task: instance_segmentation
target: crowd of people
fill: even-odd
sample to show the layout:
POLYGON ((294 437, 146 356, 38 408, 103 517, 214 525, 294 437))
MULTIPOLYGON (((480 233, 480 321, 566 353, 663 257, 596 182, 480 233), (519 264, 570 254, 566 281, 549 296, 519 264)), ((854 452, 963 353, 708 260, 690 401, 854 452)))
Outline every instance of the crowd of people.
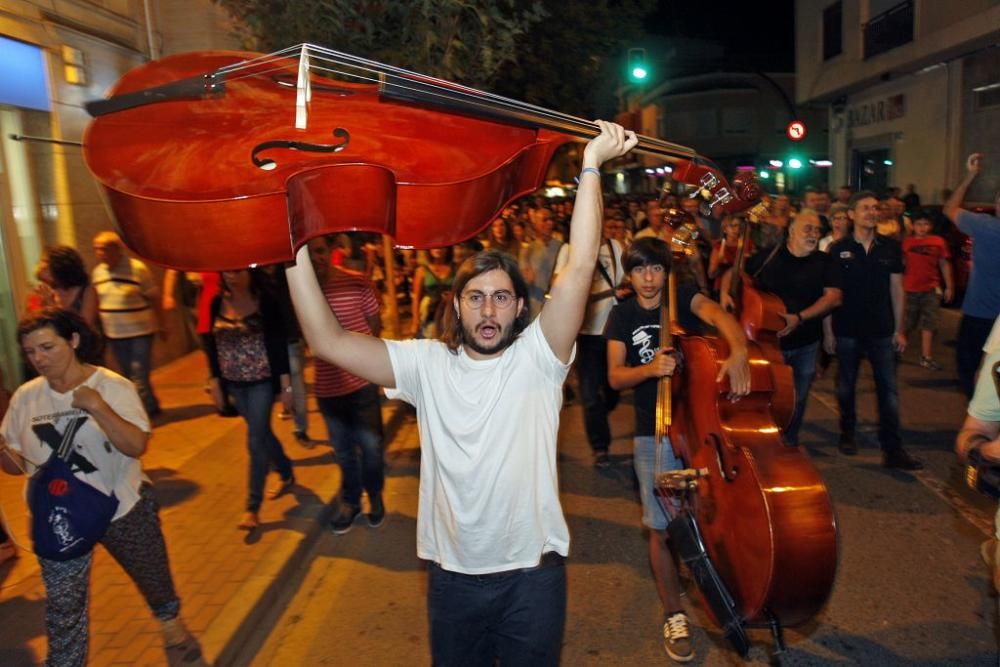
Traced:
MULTIPOLYGON (((896 368, 913 335, 920 335, 916 363, 931 373, 941 370, 933 346, 941 306, 958 296, 949 239, 955 226, 974 238, 974 261, 1000 242, 994 217, 974 217, 959 208, 969 184, 981 168, 981 157, 969 157, 969 174, 940 213, 923 208, 912 186, 904 194, 807 189, 799 202, 786 194, 764 195, 768 213, 759 220, 713 210, 684 193, 603 198, 598 168, 634 146, 635 136, 604 123, 601 135, 587 146, 576 199, 529 196, 509 205, 475 240, 426 251, 396 250, 388 262, 379 239, 360 233, 317 238, 301 249, 294 266, 194 274, 167 271, 164 291, 112 231, 94 237, 95 268, 88 273, 80 253, 66 245, 48 248, 36 269, 37 287, 28 300, 18 333, 30 379, 4 408, 0 462, 9 474, 32 473, 69 436, 86 464, 76 468, 89 484, 118 498, 118 509, 101 541, 136 582, 163 628, 166 647, 184 651, 191 639, 180 620, 154 498, 139 461, 161 407, 150 377, 153 344, 166 333, 164 312, 185 301, 209 370, 206 388, 220 415, 239 416, 247 423, 248 491, 239 529, 257 529, 263 501, 288 493, 296 484, 293 465, 271 425, 275 401, 295 423, 294 438, 311 448, 303 371, 306 341, 315 359, 314 395, 343 478, 331 530, 346 534, 361 516, 374 528, 385 520, 383 435, 378 387, 416 407, 422 447, 417 554, 430 562, 431 651, 437 664, 460 664, 471 656, 524 655, 528 664, 555 664, 565 616, 565 559, 570 541, 556 487, 555 446, 565 380, 573 367, 594 466, 610 466, 610 415, 624 390, 634 391, 633 456, 654 581, 662 603, 664 650, 679 663, 693 658, 688 618, 681 603, 677 566, 668 547, 667 518, 653 496, 656 464, 680 467, 668 440, 656 442, 653 428, 657 381, 677 368, 675 351, 660 342, 659 313, 669 272, 676 274, 679 323, 686 331, 715 331, 730 350, 719 377, 728 376, 734 401, 751 390, 746 337, 733 313, 735 272, 781 298, 784 327, 777 334, 782 357, 793 371, 797 402, 783 442, 797 447, 812 382, 836 358, 841 451, 857 454, 855 392, 861 360, 867 359, 875 379, 883 466, 918 471, 923 464, 901 446, 896 368), (667 209, 685 211, 698 231, 694 250, 678 263, 671 251, 667 209), (409 317, 407 342, 380 339, 384 301, 394 299, 409 317), (486 596, 475 581, 493 575, 509 597, 486 596), (121 374, 103 368, 112 357, 121 374)), ((48 594, 46 615, 51 664, 79 664, 86 659, 88 555, 66 562, 39 557, 48 594)), ((1000 313, 999 284, 978 261, 965 298, 958 354, 959 383, 970 396, 985 339, 1000 313)), ((970 409, 971 429, 996 444, 995 410, 978 399, 970 409)), ((16 554, 0 524, 0 561, 16 554)))

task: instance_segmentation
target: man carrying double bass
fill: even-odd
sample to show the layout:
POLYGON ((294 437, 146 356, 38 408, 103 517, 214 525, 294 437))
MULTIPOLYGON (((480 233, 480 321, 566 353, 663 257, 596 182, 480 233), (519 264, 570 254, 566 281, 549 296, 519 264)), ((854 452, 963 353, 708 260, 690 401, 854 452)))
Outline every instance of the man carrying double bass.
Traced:
MULTIPOLYGON (((842 298, 839 273, 832 259, 827 253, 817 252, 821 226, 818 214, 813 209, 802 209, 789 224, 787 241, 772 248, 762 249, 747 262, 746 272, 754 278, 756 288, 779 296, 786 310, 781 315, 787 325, 777 333, 784 362, 792 368, 795 388, 795 405, 792 418, 783 434, 785 444, 791 446, 798 445, 798 437, 810 389, 816 374, 816 359, 822 336, 822 318, 840 304, 842 298)), ((727 308, 732 302, 729 293, 732 277, 731 269, 723 277, 721 302, 727 308)))
MULTIPOLYGON (((687 662, 694 658, 687 617, 680 602, 680 586, 676 565, 667 544, 667 517, 654 496, 656 473, 683 468, 683 464, 675 457, 669 439, 659 443, 659 459, 655 440, 657 391, 659 378, 673 374, 677 362, 673 348, 661 346, 660 311, 671 265, 670 248, 663 240, 649 237, 635 240, 626 252, 623 265, 630 278, 636 297, 614 306, 607 325, 609 384, 616 390, 633 388, 635 409, 634 466, 639 483, 644 525, 649 530, 649 558, 665 617, 663 632, 664 649, 674 661, 687 662)), ((677 297, 679 324, 688 331, 698 331, 701 321, 717 328, 729 347, 730 355, 722 365, 717 381, 728 375, 734 400, 750 392, 750 375, 745 337, 737 321, 715 302, 690 288, 680 288, 677 297)))
POLYGON ((387 394, 416 406, 421 448, 420 488, 417 521, 417 556, 429 562, 428 607, 432 660, 435 665, 493 664, 500 655, 506 665, 558 665, 566 611, 566 575, 563 561, 569 550, 569 534, 559 501, 556 467, 556 443, 563 384, 573 357, 599 251, 602 208, 599 166, 633 148, 639 139, 615 124, 598 121, 601 133, 586 145, 571 229, 569 259, 537 319, 529 318, 527 284, 514 259, 504 252, 489 249, 462 263, 453 285, 454 296, 439 340, 391 341, 344 330, 331 311, 314 275, 307 248, 299 249, 296 266, 287 271, 294 304, 304 332, 317 357, 388 389, 387 394))

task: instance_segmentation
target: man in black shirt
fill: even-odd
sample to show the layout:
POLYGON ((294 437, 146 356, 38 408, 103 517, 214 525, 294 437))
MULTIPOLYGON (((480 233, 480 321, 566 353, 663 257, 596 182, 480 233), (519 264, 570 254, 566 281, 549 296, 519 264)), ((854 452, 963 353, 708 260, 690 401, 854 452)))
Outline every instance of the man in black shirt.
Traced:
MULTIPOLYGON (((635 240, 626 253, 622 264, 630 277, 636 297, 623 302, 612 309, 605 331, 608 342, 608 362, 609 384, 616 390, 634 388, 635 424, 633 461, 640 488, 644 524, 649 530, 649 555, 654 578, 665 614, 663 632, 664 649, 673 660, 685 663, 694 657, 688 627, 688 620, 679 600, 681 591, 676 567, 666 542, 667 517, 654 498, 655 474, 684 467, 674 454, 669 440, 660 441, 658 458, 655 431, 655 408, 659 378, 673 374, 676 363, 673 348, 662 347, 660 336, 660 305, 671 263, 669 246, 660 239, 648 237, 635 240)), ((692 288, 678 286, 676 297, 679 324, 687 331, 697 331, 701 321, 716 327, 728 345, 730 355, 723 364, 717 381, 728 375, 734 400, 750 392, 750 377, 745 337, 738 323, 717 304, 692 288)))
MULTIPOLYGON (((816 360, 822 333, 822 317, 840 304, 842 298, 839 272, 828 254, 817 251, 822 224, 817 213, 811 209, 801 209, 790 224, 787 242, 776 247, 763 249, 747 261, 746 270, 754 279, 757 288, 778 295, 787 310, 782 315, 787 325, 778 334, 784 362, 793 368, 796 396, 795 407, 792 418, 783 434, 785 443, 790 446, 796 446, 810 389, 816 374, 816 360)), ((724 276, 722 283, 722 304, 729 309, 731 298, 729 294, 731 270, 724 276)))
POLYGON ((879 411, 879 437, 884 466, 908 470, 921 470, 924 464, 903 449, 900 435, 895 353, 904 351, 907 342, 903 329, 904 293, 902 283, 903 262, 900 241, 875 233, 879 216, 877 199, 873 192, 860 192, 852 196, 848 213, 854 225, 852 234, 830 245, 828 252, 840 270, 843 299, 841 307, 833 313, 833 333, 836 341, 825 341, 828 352, 835 348, 838 361, 837 395, 840 412, 840 451, 848 455, 856 454, 855 433, 856 422, 855 391, 861 356, 867 357, 874 375, 879 411))

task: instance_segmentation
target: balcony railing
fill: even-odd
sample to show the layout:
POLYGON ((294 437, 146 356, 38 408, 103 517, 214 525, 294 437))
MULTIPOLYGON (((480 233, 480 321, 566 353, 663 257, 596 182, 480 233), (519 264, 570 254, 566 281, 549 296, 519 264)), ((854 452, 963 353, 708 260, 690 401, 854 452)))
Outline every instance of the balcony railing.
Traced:
POLYGON ((864 39, 864 59, 868 59, 913 41, 914 29, 914 0, 905 0, 887 11, 873 18, 863 27, 864 39))

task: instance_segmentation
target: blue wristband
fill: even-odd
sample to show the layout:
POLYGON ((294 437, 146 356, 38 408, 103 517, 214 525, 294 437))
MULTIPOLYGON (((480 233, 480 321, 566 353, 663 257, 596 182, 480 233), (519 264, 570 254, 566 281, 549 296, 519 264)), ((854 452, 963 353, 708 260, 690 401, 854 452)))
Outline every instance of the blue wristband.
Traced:
POLYGON ((600 177, 600 172, 597 168, 591 167, 584 167, 581 172, 581 178, 584 174, 588 173, 593 173, 599 177, 600 177))

